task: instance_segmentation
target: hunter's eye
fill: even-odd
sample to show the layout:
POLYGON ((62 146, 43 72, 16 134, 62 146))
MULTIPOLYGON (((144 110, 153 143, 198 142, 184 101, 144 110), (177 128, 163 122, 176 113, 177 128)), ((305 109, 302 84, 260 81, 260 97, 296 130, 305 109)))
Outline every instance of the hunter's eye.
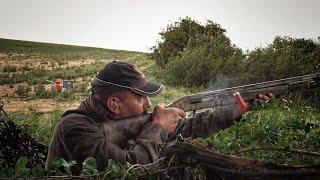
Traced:
POLYGON ((146 96, 140 95, 138 93, 137 98, 139 102, 142 102, 145 97, 146 96))

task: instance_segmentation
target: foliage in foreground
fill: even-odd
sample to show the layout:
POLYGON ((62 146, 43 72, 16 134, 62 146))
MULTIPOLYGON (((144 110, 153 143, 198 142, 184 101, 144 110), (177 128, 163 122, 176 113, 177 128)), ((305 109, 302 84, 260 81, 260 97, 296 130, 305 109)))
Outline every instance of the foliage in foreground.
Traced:
POLYGON ((290 100, 280 99, 274 99, 260 106, 259 106, 257 111, 247 113, 240 122, 235 123, 232 127, 214 134, 210 138, 216 149, 222 153, 240 155, 264 161, 294 165, 309 164, 320 164, 320 153, 319 149, 320 145, 320 109, 314 108, 307 104, 303 104, 303 101, 294 102, 290 100), (297 152, 298 150, 304 152, 297 152))
POLYGON ((131 165, 129 162, 123 163, 118 163, 109 158, 105 169, 99 172, 97 166, 95 158, 90 157, 86 158, 82 164, 82 169, 78 177, 72 175, 72 171, 76 164, 75 160, 68 162, 62 158, 58 157, 54 159, 51 165, 46 169, 44 168, 44 164, 38 164, 34 166, 29 166, 27 157, 23 156, 16 162, 14 167, 6 168, 0 167, 0 177, 13 178, 31 178, 29 177, 38 178, 67 178, 72 176, 75 178, 104 179, 108 180, 119 179, 135 179, 139 178, 146 179, 144 178, 153 179, 197 179, 201 180, 206 178, 205 170, 202 164, 195 164, 196 162, 194 158, 190 157, 179 158, 178 156, 173 156, 169 159, 162 158, 153 163, 144 165, 138 164, 131 165))
MULTIPOLYGON (((55 158, 50 166, 46 172, 45 168, 43 164, 39 164, 34 167, 28 167, 28 161, 29 161, 27 157, 24 156, 19 158, 19 159, 16 163, 14 168, 4 169, 0 168, 0 177, 20 178, 33 177, 59 176, 72 175, 72 167, 77 163, 74 161, 67 162, 62 158, 55 158)), ((80 176, 89 177, 97 177, 100 179, 118 179, 122 178, 129 179, 134 179, 138 176, 138 172, 130 169, 129 168, 133 166, 130 163, 122 164, 117 163, 111 159, 108 160, 108 165, 104 171, 98 172, 97 167, 96 160, 91 157, 86 158, 83 163, 83 168, 80 176)))

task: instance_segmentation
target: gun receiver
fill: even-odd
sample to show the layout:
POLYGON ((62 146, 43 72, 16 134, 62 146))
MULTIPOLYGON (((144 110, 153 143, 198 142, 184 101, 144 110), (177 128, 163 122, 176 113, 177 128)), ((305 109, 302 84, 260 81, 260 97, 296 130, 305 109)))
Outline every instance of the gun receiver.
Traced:
MULTIPOLYGON (((291 90, 294 90, 293 87, 298 84, 305 84, 308 88, 312 88, 316 87, 320 85, 320 73, 315 73, 317 74, 312 74, 270 81, 240 86, 222 89, 221 90, 209 91, 201 93, 193 94, 182 97, 168 105, 170 107, 174 107, 179 108, 185 111, 194 111, 202 109, 209 108, 227 106, 231 105, 235 103, 233 96, 234 93, 239 92, 245 101, 250 101, 256 98, 257 95, 260 94, 272 93, 277 96, 285 93, 291 90)), ((136 137, 142 129, 145 124, 152 121, 152 113, 144 114, 144 115, 123 119, 124 120, 104 122, 103 125, 105 129, 112 137, 110 137, 111 141, 117 144, 119 144, 123 139, 127 139, 129 137, 136 137)))

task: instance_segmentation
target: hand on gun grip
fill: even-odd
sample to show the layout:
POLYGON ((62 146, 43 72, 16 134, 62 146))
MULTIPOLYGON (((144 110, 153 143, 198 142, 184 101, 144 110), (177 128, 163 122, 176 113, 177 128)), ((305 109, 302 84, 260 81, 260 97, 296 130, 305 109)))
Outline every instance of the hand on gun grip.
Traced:
MULTIPOLYGON (((237 107, 236 118, 239 115, 241 115, 250 110, 254 110, 255 108, 252 102, 245 102, 242 97, 240 93, 238 92, 236 93, 234 93, 235 98, 236 98, 237 107)), ((275 95, 271 93, 267 93, 266 95, 260 94, 258 94, 256 99, 254 100, 260 104, 262 104, 268 101, 273 98, 275 98, 275 95)))
POLYGON ((256 101, 260 104, 262 104, 270 100, 270 99, 275 98, 275 95, 271 93, 267 93, 266 95, 260 94, 257 95, 256 101))
POLYGON ((256 106, 259 105, 263 104, 267 102, 271 99, 275 98, 275 95, 272 93, 266 93, 268 94, 263 95, 265 94, 258 94, 254 100, 254 101, 250 103, 250 110, 254 110, 258 107, 256 106), (255 102, 257 103, 254 103, 255 102))
POLYGON ((153 121, 161 124, 165 127, 168 132, 169 133, 173 132, 177 125, 181 117, 185 117, 187 113, 180 109, 172 107, 167 107, 167 106, 163 104, 159 104, 161 105, 157 105, 154 109, 153 116, 153 121))

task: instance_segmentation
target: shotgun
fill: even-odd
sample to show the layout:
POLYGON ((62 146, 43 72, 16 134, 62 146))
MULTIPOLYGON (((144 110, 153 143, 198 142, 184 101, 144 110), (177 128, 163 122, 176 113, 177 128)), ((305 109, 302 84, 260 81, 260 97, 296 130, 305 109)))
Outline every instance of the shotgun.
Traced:
MULTIPOLYGON (((195 114, 197 110, 208 108, 221 108, 232 105, 236 103, 235 98, 232 96, 236 93, 240 93, 244 101, 251 101, 255 99, 258 94, 263 94, 272 93, 276 96, 282 95, 288 92, 290 92, 303 87, 312 88, 318 87, 320 84, 320 73, 315 73, 317 74, 312 74, 288 78, 264 82, 233 87, 218 90, 210 91, 188 95, 180 98, 173 102, 168 105, 170 107, 174 107, 179 108, 187 112, 191 111, 195 114)), ((152 121, 152 113, 148 113, 142 115, 128 118, 116 121, 103 122, 103 125, 106 132, 111 135, 110 140, 114 143, 119 145, 123 140, 136 137, 142 129, 145 124, 152 121)), ((177 133, 182 127, 186 120, 182 119, 178 124, 176 128, 175 133, 177 133)))

